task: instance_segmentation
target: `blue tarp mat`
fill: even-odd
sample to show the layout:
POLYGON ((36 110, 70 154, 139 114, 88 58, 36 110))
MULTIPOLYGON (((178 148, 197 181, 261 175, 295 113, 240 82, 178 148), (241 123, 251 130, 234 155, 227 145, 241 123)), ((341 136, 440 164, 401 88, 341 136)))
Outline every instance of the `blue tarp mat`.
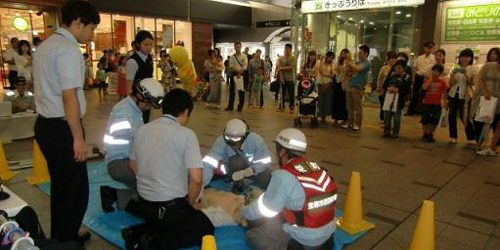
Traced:
MULTIPOLYGON (((89 203, 83 222, 88 228, 106 240, 120 248, 124 248, 124 241, 120 233, 122 229, 142 222, 142 220, 123 211, 117 211, 110 213, 104 213, 101 208, 100 201, 100 186, 106 185, 118 188, 124 188, 125 186, 112 180, 108 174, 104 162, 96 162, 88 165, 89 185, 90 192, 89 203)), ((234 250, 232 249, 245 250, 250 249, 245 242, 245 228, 239 226, 217 227, 215 233, 216 242, 218 250, 234 250)), ((367 232, 360 233, 352 236, 338 229, 335 234, 335 250, 340 250, 343 246, 354 242, 367 232)), ((230 185, 220 180, 209 183, 211 187, 221 190, 230 191, 230 185)), ((38 185, 41 190, 50 196, 50 182, 38 185)), ((341 216, 343 211, 337 208, 335 216, 341 216)), ((195 250, 200 248, 189 248, 195 250)))

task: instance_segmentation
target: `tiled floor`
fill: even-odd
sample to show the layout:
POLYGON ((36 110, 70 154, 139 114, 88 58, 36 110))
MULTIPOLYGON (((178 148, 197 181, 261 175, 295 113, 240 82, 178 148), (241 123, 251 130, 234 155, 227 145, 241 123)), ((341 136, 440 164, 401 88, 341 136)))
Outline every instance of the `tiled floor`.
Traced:
MULTIPOLYGON (((418 117, 404 117, 400 139, 382 139, 377 109, 372 105, 367 105, 364 110, 365 120, 362 131, 356 132, 343 130, 329 123, 314 129, 308 127, 308 121, 304 121, 303 132, 307 135, 309 147, 307 155, 329 170, 334 176, 340 190, 338 206, 343 209, 350 172, 357 171, 361 172, 362 182, 364 212, 367 218, 376 222, 376 228, 346 250, 361 250, 370 249, 383 250, 408 248, 422 201, 426 199, 435 201, 437 249, 446 250, 500 249, 500 158, 489 158, 477 157, 465 144, 461 130, 459 145, 447 145, 447 129, 440 129, 437 136, 438 142, 432 145, 421 141, 421 129, 418 117)), ((244 119, 249 123, 251 130, 264 137, 270 149, 274 149, 272 141, 274 137, 281 129, 293 125, 293 115, 276 113, 274 109, 274 103, 269 94, 265 110, 251 110, 245 109, 243 113, 226 112, 221 109, 210 109, 200 102, 196 104, 189 126, 197 133, 202 153, 206 153, 215 139, 221 132, 229 118, 239 117, 244 119)), ((108 102, 98 102, 96 91, 87 91, 88 109, 85 124, 88 146, 102 146, 103 132, 111 106, 117 101, 112 96, 108 102)), ((23 198, 39 212, 44 229, 49 230, 49 198, 36 188, 27 185, 23 178, 30 172, 26 169, 22 174, 6 185, 23 198)), ((6 154, 11 159, 22 159, 31 157, 31 140, 23 140, 5 145, 6 154)), ((95 235, 88 245, 86 249, 116 249, 95 235)), ((154 112, 154 116, 158 116, 160 112, 154 112)))

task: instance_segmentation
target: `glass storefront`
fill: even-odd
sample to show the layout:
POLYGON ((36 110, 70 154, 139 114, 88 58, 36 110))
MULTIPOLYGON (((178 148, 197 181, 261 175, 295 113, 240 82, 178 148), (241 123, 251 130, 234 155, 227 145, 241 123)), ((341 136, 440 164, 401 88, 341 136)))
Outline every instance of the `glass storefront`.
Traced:
MULTIPOLYGON (((25 10, 9 8, 0 8, 0 54, 2 59, 6 50, 10 48, 10 39, 15 37, 21 40, 26 40, 32 43, 34 37, 39 37, 42 39, 46 38, 44 19, 45 12, 38 16, 33 10, 25 10)), ((0 76, 3 88, 10 86, 7 79, 8 73, 8 65, 4 62, 0 67, 0 76)))
POLYGON ((343 48, 347 48, 354 54, 360 45, 367 44, 370 48, 370 58, 372 62, 372 78, 375 80, 386 59, 386 54, 388 51, 401 52, 406 52, 410 57, 413 56, 413 34, 415 33, 414 20, 418 7, 398 7, 394 8, 387 8, 372 10, 360 10, 333 12, 305 14, 303 18, 304 36, 304 41, 303 46, 305 51, 316 50, 319 54, 324 54, 328 51, 334 51, 338 56, 343 48))
POLYGON ((190 22, 135 16, 116 14, 100 13, 101 22, 95 31, 94 41, 90 43, 90 49, 94 66, 96 69, 98 60, 102 57, 104 49, 112 49, 124 54, 131 50, 131 42, 135 39, 135 34, 140 30, 147 30, 151 32, 155 39, 152 54, 155 60, 154 75, 160 79, 162 73, 158 71, 156 65, 159 59, 159 55, 160 51, 166 49, 167 51, 179 40, 183 41, 185 46, 188 51, 190 58, 192 54, 192 26, 190 22))

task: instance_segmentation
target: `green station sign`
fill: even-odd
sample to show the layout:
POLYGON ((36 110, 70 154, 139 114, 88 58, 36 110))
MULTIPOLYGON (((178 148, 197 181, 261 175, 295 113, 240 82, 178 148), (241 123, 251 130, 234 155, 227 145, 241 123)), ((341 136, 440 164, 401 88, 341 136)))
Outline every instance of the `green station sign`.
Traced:
POLYGON ((494 4, 471 6, 464 6, 448 7, 445 12, 444 35, 444 42, 467 42, 478 41, 487 42, 500 41, 500 3, 494 4))

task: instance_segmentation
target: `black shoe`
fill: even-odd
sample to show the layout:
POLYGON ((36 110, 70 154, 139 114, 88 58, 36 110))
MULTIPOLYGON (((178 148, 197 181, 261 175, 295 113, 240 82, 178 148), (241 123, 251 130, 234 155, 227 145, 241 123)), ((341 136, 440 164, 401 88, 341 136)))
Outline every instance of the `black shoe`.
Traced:
POLYGON ((428 136, 427 142, 432 143, 436 142, 436 140, 434 139, 432 134, 428 136))
POLYGON ((117 190, 108 186, 102 186, 100 187, 101 201, 101 206, 104 212, 108 213, 114 211, 114 209, 111 205, 117 201, 117 190))
POLYGON ((399 136, 398 134, 397 134, 392 134, 391 138, 395 139, 400 137, 399 136))
POLYGON ((429 137, 429 135, 425 134, 424 134, 422 138, 422 140, 427 141, 428 141, 429 137))
POLYGON ((390 137, 390 134, 389 133, 385 133, 384 132, 383 137, 386 138, 390 137))
POLYGON ((242 108, 238 108, 237 111, 238 112, 242 112, 242 108))
POLYGON ((231 108, 227 108, 223 110, 227 111, 233 111, 233 109, 231 108))
POLYGON ((122 230, 121 229, 121 234, 125 242, 125 249, 128 250, 134 250, 137 248, 138 244, 138 240, 135 236, 134 238, 134 229, 133 231, 132 227, 129 227, 122 230))
POLYGON ((78 234, 77 237, 76 241, 81 245, 83 246, 86 241, 90 240, 91 236, 92 235, 88 232, 82 232, 78 234))

